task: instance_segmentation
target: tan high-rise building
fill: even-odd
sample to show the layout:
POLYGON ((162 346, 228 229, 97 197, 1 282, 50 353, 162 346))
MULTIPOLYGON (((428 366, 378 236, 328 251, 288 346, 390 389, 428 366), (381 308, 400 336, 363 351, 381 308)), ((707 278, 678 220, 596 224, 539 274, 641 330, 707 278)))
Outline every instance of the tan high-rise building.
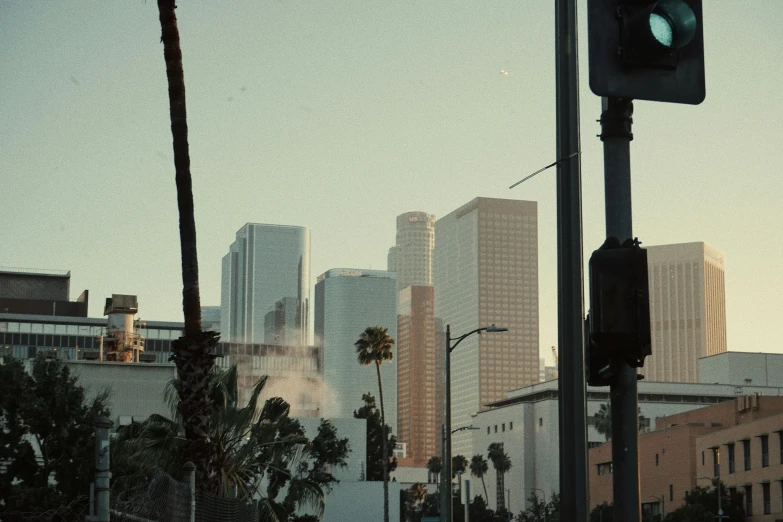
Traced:
POLYGON ((652 344, 652 355, 646 359, 644 368, 640 370, 649 381, 698 382, 698 360, 702 357, 727 352, 725 298, 724 259, 722 254, 706 243, 695 242, 647 247, 648 263, 652 344))
POLYGON ((437 343, 434 310, 434 289, 430 286, 408 286, 399 293, 396 353, 398 374, 397 423, 397 441, 407 444, 407 457, 413 460, 413 466, 425 466, 430 457, 439 455, 441 446, 440 427, 443 422, 443 382, 444 352, 442 343, 437 343))
POLYGON ((388 270, 396 272, 398 292, 409 286, 431 286, 433 282, 433 253, 435 242, 434 228, 435 216, 424 212, 414 211, 403 213, 397 217, 396 234, 396 245, 390 249, 388 257, 388 270))
MULTIPOLYGON (((505 398, 508 391, 539 382, 538 258, 537 225, 537 202, 484 198, 477 198, 435 222, 437 244, 434 257, 435 305, 436 317, 445 325, 450 325, 453 338, 491 324, 508 328, 509 332, 469 336, 451 354, 452 412, 452 429, 471 425, 471 415, 485 408, 486 404, 505 398)), ((467 430, 453 434, 453 454, 471 455, 470 434, 467 430)))

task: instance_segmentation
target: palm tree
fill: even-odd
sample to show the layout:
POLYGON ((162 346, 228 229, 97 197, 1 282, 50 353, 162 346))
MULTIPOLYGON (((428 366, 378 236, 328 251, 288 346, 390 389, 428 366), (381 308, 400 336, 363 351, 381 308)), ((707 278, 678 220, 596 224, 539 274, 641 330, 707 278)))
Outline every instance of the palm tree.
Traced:
POLYGON ((488 458, 492 462, 496 472, 496 511, 505 509, 504 475, 511 467, 511 462, 509 456, 504 451, 503 443, 491 443, 488 448, 488 458))
POLYGON ((594 417, 594 425, 597 432, 605 436, 605 440, 610 440, 611 436, 611 411, 608 404, 604 403, 599 406, 599 410, 594 417))
MULTIPOLYGON (((308 506, 319 517, 324 511, 324 495, 322 487, 300 472, 309 454, 309 443, 299 425, 288 417, 290 406, 280 397, 268 399, 260 409, 257 403, 267 380, 266 376, 261 378, 254 387, 247 405, 241 408, 238 399, 237 373, 235 365, 229 371, 215 371, 210 382, 209 395, 211 406, 210 438, 214 443, 218 486, 216 494, 228 498, 235 487, 239 498, 247 500, 257 496, 263 498, 260 506, 268 520, 283 521, 300 506, 308 506), (289 490, 281 502, 276 501, 277 494, 287 485, 289 490)), ((125 462, 113 462, 113 466, 132 468, 131 472, 115 476, 112 487, 122 498, 122 493, 147 482, 150 472, 157 467, 174 476, 180 475, 184 462, 182 450, 186 443, 180 410, 177 406, 181 381, 175 380, 167 388, 166 397, 172 409, 172 419, 159 415, 153 415, 144 423, 123 428, 112 458, 121 457, 125 462)))
POLYGON ((428 492, 425 485, 418 482, 414 484, 409 488, 410 495, 420 506, 428 492))
POLYGON ((380 368, 382 363, 393 359, 392 347, 395 341, 387 334, 387 329, 377 325, 366 329, 355 343, 358 361, 362 365, 368 365, 375 364, 378 379, 382 426, 383 426, 382 446, 384 505, 384 522, 389 522, 388 466, 388 453, 385 417, 382 382, 380 368))
MULTIPOLYGON (((599 410, 594 417, 594 425, 597 432, 605 436, 605 440, 607 441, 611 439, 612 430, 611 419, 611 409, 608 403, 604 403, 599 406, 599 410)), ((640 408, 637 409, 638 417, 638 431, 642 432, 646 425, 645 418, 641 413, 640 408)))
POLYGON ((436 476, 438 485, 440 481, 440 474, 443 468, 442 458, 437 456, 433 456, 428 460, 427 464, 427 468, 429 473, 436 476))
POLYGON ((214 452, 208 436, 210 429, 210 407, 207 396, 214 362, 214 348, 218 339, 218 333, 202 332, 195 223, 187 128, 184 79, 180 41, 175 10, 175 0, 158 0, 159 18, 161 26, 169 91, 170 113, 178 206, 183 290, 184 331, 182 337, 172 343, 173 358, 181 385, 178 390, 180 397, 179 405, 185 437, 183 449, 185 459, 196 464, 197 484, 206 491, 216 491, 218 482, 217 470, 213 460, 214 452))
POLYGON ((452 473, 458 477, 458 484, 459 498, 462 499, 462 477, 463 473, 467 470, 468 466, 468 461, 462 454, 452 457, 452 473))
POLYGON ((471 460, 470 464, 470 468, 471 474, 481 480, 484 491, 484 498, 487 499, 488 497, 484 476, 488 471, 488 463, 486 459, 481 455, 474 455, 471 460))

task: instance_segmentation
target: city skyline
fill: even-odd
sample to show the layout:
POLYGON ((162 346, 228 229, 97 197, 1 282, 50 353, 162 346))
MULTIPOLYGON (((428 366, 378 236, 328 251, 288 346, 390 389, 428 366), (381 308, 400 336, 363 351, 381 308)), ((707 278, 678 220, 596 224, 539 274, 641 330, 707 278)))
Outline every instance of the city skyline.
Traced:
MULTIPOLYGON (((178 8, 186 83, 203 306, 220 303, 220 259, 237 225, 249 221, 288 223, 311 227, 314 274, 335 266, 385 267, 388 246, 394 242, 394 216, 417 208, 440 217, 476 195, 534 200, 540 204, 540 351, 545 356, 557 343, 554 171, 546 171, 509 192, 508 186, 554 160, 554 12, 550 4, 503 1, 455 8, 445 1, 376 7, 327 1, 315 6, 239 1, 231 11, 216 5, 178 8), (366 193, 383 194, 368 214, 366 193)), ((87 288, 96 296, 135 293, 144 304, 143 319, 181 320, 181 278, 166 83, 155 3, 95 6, 84 1, 65 5, 0 1, 0 61, 15 73, 0 80, 5 102, 0 109, 0 170, 5 173, 1 266, 71 269, 74 288, 87 288), (106 241, 131 245, 130 253, 119 257, 106 241)), ((705 10, 707 100, 697 107, 637 102, 632 153, 635 234, 647 245, 707 241, 726 255, 727 344, 730 350, 752 350, 765 344, 770 329, 783 321, 774 297, 783 293, 783 278, 775 277, 783 245, 772 240, 759 250, 748 248, 748 234, 775 238, 783 181, 776 173, 783 152, 777 144, 783 104, 776 91, 783 79, 780 63, 783 38, 775 25, 781 14, 776 2, 758 0, 751 5, 730 3, 705 10)), ((600 100, 588 91, 585 2, 578 4, 585 260, 604 240, 601 142, 597 138, 600 100)), ((90 316, 100 316, 100 302, 91 301, 90 316)))

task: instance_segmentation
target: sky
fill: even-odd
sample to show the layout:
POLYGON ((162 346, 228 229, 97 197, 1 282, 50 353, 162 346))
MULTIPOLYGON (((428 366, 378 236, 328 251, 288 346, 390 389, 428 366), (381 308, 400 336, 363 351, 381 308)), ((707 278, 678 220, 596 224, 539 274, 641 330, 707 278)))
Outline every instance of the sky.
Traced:
MULTIPOLYGON (((478 196, 538 201, 539 238, 540 342, 543 357, 557 341, 555 170, 550 169, 509 191, 509 185, 555 160, 554 2, 541 0, 474 2, 448 0, 352 1, 181 0, 177 9, 183 54, 203 306, 220 304, 220 261, 244 222, 302 225, 312 229, 312 278, 335 267, 386 269, 387 250, 395 241, 395 216, 414 209, 442 216, 478 196)), ((114 293, 138 294, 142 320, 182 320, 180 254, 166 76, 155 0, 0 0, 0 266, 71 270, 71 298, 90 290, 90 316, 101 316, 104 298, 114 293)), ((634 232, 645 245, 705 241, 725 254, 728 347, 735 351, 783 351, 771 336, 783 322, 783 242, 780 238, 783 185, 783 96, 783 3, 779 0, 705 1, 704 28, 707 98, 700 106, 636 102, 631 146, 634 232)), ((590 92, 587 80, 586 1, 579 0, 581 150, 585 262, 604 240, 603 157, 599 134, 600 99, 590 92)))

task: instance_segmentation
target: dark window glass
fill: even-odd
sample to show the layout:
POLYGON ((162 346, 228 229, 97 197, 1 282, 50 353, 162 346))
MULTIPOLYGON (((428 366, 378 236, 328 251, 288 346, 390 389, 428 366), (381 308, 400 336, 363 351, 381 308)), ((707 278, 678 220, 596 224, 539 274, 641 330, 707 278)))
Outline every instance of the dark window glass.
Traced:
POLYGON ((747 471, 751 469, 751 459, 750 444, 750 440, 743 440, 744 460, 744 470, 747 471))
POLYGON ((728 464, 729 468, 728 471, 730 474, 735 472, 735 444, 728 444, 728 464))
POLYGON ((20 344, 23 345, 28 345, 29 343, 29 334, 20 334, 20 344))
MULTIPOLYGON (((12 340, 11 344, 14 345, 20 345, 20 334, 16 333, 13 333, 12 336, 12 340)), ((30 343, 33 344, 35 343, 30 343)))
POLYGON ((491 430, 489 426, 487 428, 487 435, 488 433, 489 435, 491 430))
POLYGON ((506 425, 504 424, 506 423, 502 423, 502 431, 505 432, 506 425))
POLYGON ((705 453, 703 450, 701 453, 701 464, 704 465, 705 465, 705 453))
POLYGON ((77 344, 77 337, 72 335, 68 336, 68 346, 71 348, 76 348, 77 344))
POLYGON ((33 346, 29 346, 31 347, 28 347, 28 358, 31 359, 35 358, 35 357, 37 353, 37 348, 33 346))
POLYGON ((753 508, 752 495, 752 486, 745 486, 745 513, 748 517, 753 515, 753 511, 752 506, 753 508))
POLYGON ((673 485, 670 484, 669 487, 669 500, 672 501, 674 500, 674 494, 673 485))
POLYGON ((759 438, 761 438, 761 458, 762 464, 761 462, 762 467, 769 467, 769 444, 768 435, 763 435, 759 438))
POLYGON ((513 422, 509 422, 509 429, 510 431, 513 430, 513 422))
POLYGON ((770 483, 762 483, 763 505, 763 514, 771 514, 770 488, 770 483))
POLYGON ((655 456, 655 465, 658 466, 659 464, 659 454, 656 453, 655 456))

